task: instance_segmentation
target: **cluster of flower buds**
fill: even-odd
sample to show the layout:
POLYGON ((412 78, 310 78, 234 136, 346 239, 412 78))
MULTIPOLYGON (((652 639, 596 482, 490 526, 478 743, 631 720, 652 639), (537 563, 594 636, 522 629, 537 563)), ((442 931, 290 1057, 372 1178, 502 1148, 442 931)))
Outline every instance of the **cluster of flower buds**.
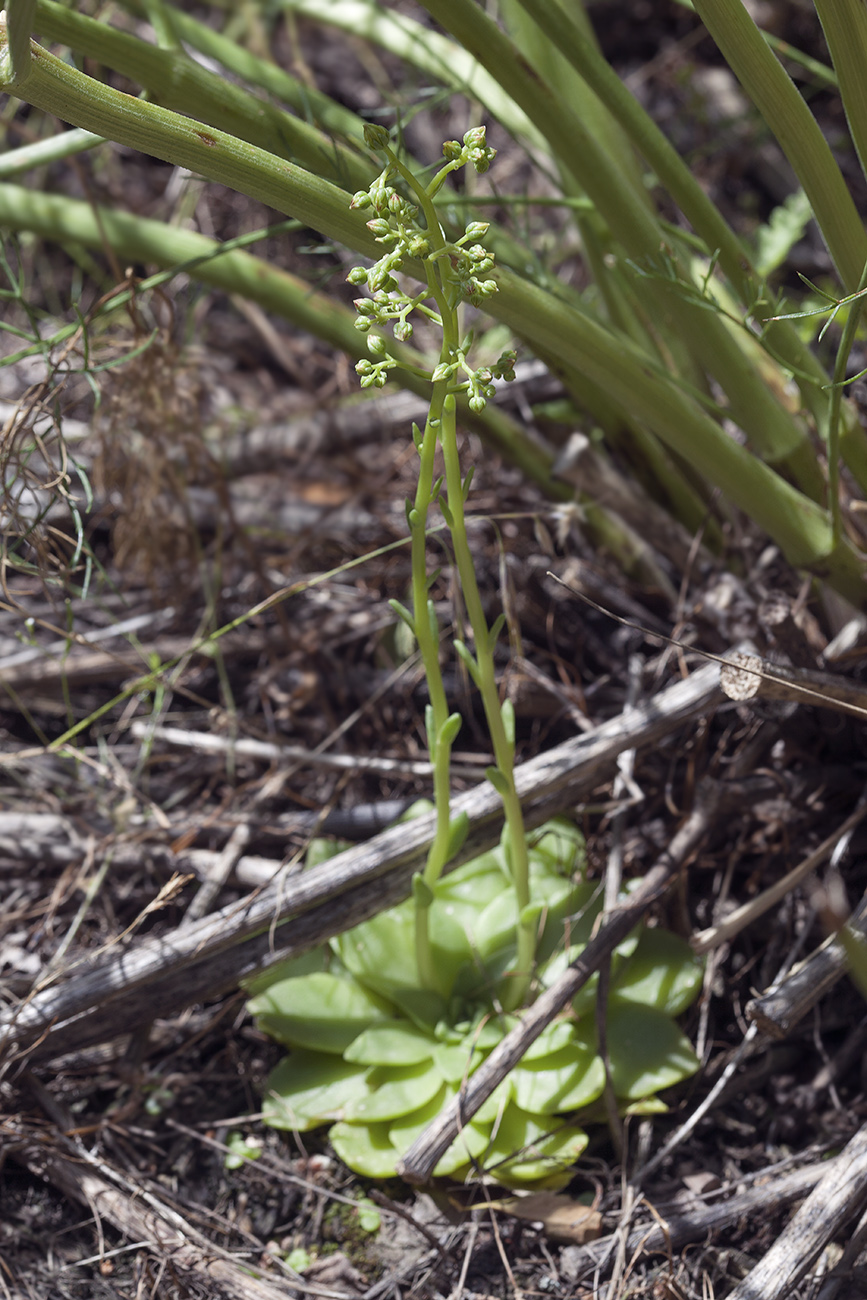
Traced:
MULTIPOLYGON (((389 356, 386 341, 373 327, 390 328, 397 343, 409 342, 414 331, 409 315, 430 296, 425 291, 412 298, 402 290, 397 278, 406 261, 437 260, 439 271, 447 266, 444 278, 455 304, 462 298, 478 306, 497 291, 496 281, 487 274, 494 268, 494 259, 479 241, 488 230, 488 222, 470 222, 463 236, 453 243, 445 240, 438 229, 436 240, 419 221, 418 207, 397 190, 395 183, 401 172, 390 150, 388 132, 380 126, 366 126, 364 139, 371 148, 388 151, 389 163, 367 191, 360 191, 353 196, 350 208, 371 214, 367 226, 386 251, 371 267, 353 266, 347 278, 354 287, 366 286, 371 296, 355 300, 356 315, 355 328, 366 335, 368 350, 376 360, 358 362, 356 369, 363 387, 382 387, 397 361, 389 356)), ((438 174, 436 189, 448 173, 470 162, 479 173, 488 169, 496 151, 486 146, 484 126, 467 131, 462 142, 448 140, 442 148, 446 165, 438 174)), ((480 411, 493 392, 492 379, 504 372, 495 368, 472 372, 461 355, 454 368, 468 375, 462 387, 469 392, 471 408, 480 411)), ((426 308, 428 316, 436 315, 426 308)))

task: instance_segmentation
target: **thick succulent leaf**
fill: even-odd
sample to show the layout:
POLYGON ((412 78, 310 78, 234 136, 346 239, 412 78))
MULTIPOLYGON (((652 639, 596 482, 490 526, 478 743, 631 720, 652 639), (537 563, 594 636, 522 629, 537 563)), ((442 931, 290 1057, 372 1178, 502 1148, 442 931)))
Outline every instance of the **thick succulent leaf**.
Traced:
POLYGON ((414 911, 410 901, 397 907, 390 909, 336 937, 332 943, 347 970, 369 988, 388 998, 393 988, 412 988, 418 984, 418 974, 415 947, 414 911))
POLYGON ((557 817, 546 823, 533 835, 530 849, 532 857, 544 863, 548 869, 564 876, 571 876, 576 872, 583 870, 586 858, 584 837, 578 828, 567 819, 557 817))
POLYGON ((680 1082, 694 1073, 700 1064, 688 1040, 668 1016, 652 1008, 624 1002, 619 1004, 612 1003, 608 1008, 606 1028, 613 1086, 617 1096, 631 1101, 639 1100, 680 1082))
POLYGON ((437 1043, 432 1037, 410 1024, 402 1022, 377 1025, 362 1032, 344 1052, 344 1059, 351 1062, 372 1066, 411 1066, 430 1060, 437 1043))
POLYGON ((576 1126, 559 1124, 549 1116, 531 1114, 511 1104, 505 1112, 502 1122, 485 1156, 485 1169, 490 1175, 507 1184, 521 1184, 548 1179, 572 1165, 587 1146, 588 1139, 586 1133, 576 1126))
POLYGON ((446 1103, 453 1094, 453 1090, 442 1084, 432 1098, 423 1106, 397 1118, 388 1127, 389 1139, 397 1150, 403 1153, 439 1114, 446 1103))
MULTIPOLYGON (((389 1129, 389 1136, 393 1145, 403 1154, 439 1113, 453 1093, 451 1089, 443 1088, 427 1106, 396 1121, 389 1129)), ((452 1144, 436 1166, 434 1173, 436 1177, 453 1176, 466 1169, 473 1159, 477 1159, 486 1149, 488 1142, 487 1134, 467 1127, 452 1144)))
POLYGON ((542 1057, 546 1057, 573 1043, 573 1023, 569 1020, 555 1020, 547 1026, 530 1046, 522 1058, 523 1062, 530 1062, 542 1057))
POLYGON ((578 1109, 588 1104, 601 1094, 605 1081, 604 1067, 592 1046, 574 1039, 569 1045, 552 1054, 524 1062, 513 1071, 515 1101, 523 1111, 550 1114, 578 1109))
POLYGON ((249 998, 258 997, 273 985, 285 979, 303 976, 328 968, 331 953, 329 946, 320 946, 297 957, 284 959, 241 982, 249 998))
POLYGON ((334 1054, 295 1050, 278 1064, 266 1080, 262 1117, 271 1127, 299 1132, 308 1130, 342 1117, 348 1104, 367 1094, 366 1068, 350 1064, 334 1054))
POLYGON ((342 1053, 361 1032, 375 1023, 387 1020, 391 1011, 389 1005, 364 989, 356 981, 321 971, 306 976, 284 980, 273 985, 250 1002, 249 1009, 256 1017, 260 1028, 279 1041, 291 1047, 303 1047, 318 1051, 342 1053))
POLYGON ((617 973, 612 988, 612 998, 651 1006, 672 1016, 678 1015, 690 1005, 701 988, 703 976, 703 963, 686 941, 663 928, 644 929, 634 952, 617 973))
POLYGON ((436 1044, 433 1051, 434 1066, 442 1079, 449 1084, 458 1085, 474 1071, 483 1058, 483 1053, 478 1050, 473 1051, 470 1042, 452 1046, 441 1043, 436 1044))
POLYGON ((350 1168, 362 1176, 372 1178, 388 1178, 396 1174, 396 1165, 401 1153, 396 1150, 388 1137, 389 1127, 388 1123, 362 1124, 338 1122, 329 1130, 329 1139, 339 1158, 350 1168))
POLYGON ((345 1111, 347 1120, 357 1123, 376 1123, 380 1121, 393 1120, 417 1110, 428 1103, 436 1095, 443 1083, 431 1061, 418 1066, 398 1068, 373 1068, 368 1071, 367 1078, 369 1093, 350 1104, 345 1111))

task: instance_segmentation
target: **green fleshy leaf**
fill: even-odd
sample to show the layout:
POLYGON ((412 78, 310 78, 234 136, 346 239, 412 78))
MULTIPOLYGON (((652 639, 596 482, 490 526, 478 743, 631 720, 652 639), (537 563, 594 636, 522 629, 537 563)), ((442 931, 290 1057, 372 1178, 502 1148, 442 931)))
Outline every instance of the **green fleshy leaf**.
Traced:
POLYGON ((254 998, 265 992, 269 987, 285 979, 307 975, 326 968, 330 954, 329 948, 323 946, 308 951, 297 957, 284 959, 246 979, 241 981, 242 986, 249 997, 254 998))
POLYGON ((414 1141, 441 1112, 443 1108, 454 1094, 452 1090, 443 1085, 426 1104, 398 1118, 388 1126, 389 1139, 394 1147, 402 1154, 407 1151, 414 1141))
POLYGON ((361 1033, 344 1052, 344 1060, 368 1066, 413 1066, 431 1059, 435 1049, 439 1046, 434 1039, 412 1025, 404 1023, 375 1026, 361 1033))
POLYGON ((342 1053, 361 1032, 375 1023, 388 1019, 391 1008, 352 980, 323 971, 278 982, 250 1001, 249 1008, 263 1031, 290 1047, 302 1047, 321 1052, 342 1053))
POLYGON ((612 990, 612 998, 618 1001, 628 1001, 655 1008, 671 1016, 678 1016, 690 1005, 701 988, 703 977, 703 963, 686 941, 664 929, 644 929, 634 952, 618 972, 612 990))
POLYGON ((403 622, 409 629, 411 633, 415 636, 415 625, 413 617, 410 611, 400 602, 395 599, 389 599, 388 603, 393 611, 403 622))
POLYGON ((389 1127, 388 1123, 370 1124, 356 1124, 338 1121, 329 1131, 329 1139, 339 1158, 350 1168, 360 1175, 370 1178, 387 1178, 395 1175, 397 1161, 400 1155, 391 1142, 388 1135, 389 1127))
POLYGON ((467 812, 461 812, 451 821, 447 849, 448 861, 453 858, 463 846, 469 831, 469 818, 467 812))
POLYGON ((438 739, 439 743, 451 747, 456 739, 462 724, 462 718, 460 714, 455 712, 449 715, 440 732, 438 739))
POLYGON ((461 640, 455 639, 453 644, 456 652, 466 667, 475 685, 480 688, 481 684, 481 678, 479 668, 473 655, 461 640))
MULTIPOLYGON (((630 1101, 639 1100, 676 1084, 695 1073, 700 1064, 688 1040, 669 1017, 653 1008, 627 1003, 613 1004, 608 1007, 606 1030, 613 1085, 616 1095, 630 1101)), ((575 1032, 580 1034, 583 1025, 575 1032)))
POLYGON ((576 1126, 560 1125, 549 1116, 528 1113, 511 1104, 507 1110, 494 1140, 485 1157, 485 1169, 501 1182, 518 1184, 546 1179, 558 1172, 564 1171, 575 1162, 586 1147, 588 1140, 586 1133, 576 1126))
POLYGON ((495 766, 492 765, 485 768, 485 777, 490 783, 501 797, 508 795, 509 791, 509 783, 505 775, 495 766))
POLYGON ((393 1120, 410 1113, 429 1102, 441 1088, 442 1082, 430 1061, 420 1065, 407 1067, 376 1067, 370 1070, 367 1077, 367 1084, 370 1090, 369 1094, 349 1104, 346 1109, 347 1121, 374 1124, 380 1121, 393 1120))
POLYGON ((477 1067, 483 1058, 483 1054, 480 1050, 471 1051, 469 1044, 452 1046, 438 1042, 433 1049, 433 1061, 436 1069, 442 1079, 448 1084, 460 1085, 477 1067))
POLYGON ((525 1061, 514 1070, 514 1094, 516 1103, 522 1110, 548 1114, 578 1109, 593 1102, 603 1092, 605 1081, 604 1066, 592 1047, 573 1038, 573 1043, 557 1052, 530 1062, 525 1061))
POLYGON ((473 1118, 472 1125, 482 1132, 490 1133, 493 1125, 497 1124, 509 1105, 513 1102, 514 1092, 514 1085, 511 1073, 507 1078, 502 1081, 482 1104, 473 1118))
MULTIPOLYGON (((487 640, 489 653, 493 653, 505 622, 505 613, 501 612, 497 617, 492 625, 488 630, 488 635, 487 640)), ((514 708, 510 701, 506 700, 501 707, 501 712, 508 705, 512 711, 512 730, 511 743, 514 743, 514 708)), ((508 736, 508 726, 507 728, 507 738, 508 736)))
MULTIPOLYGON (((515 746, 515 712, 513 703, 510 699, 505 699, 501 707, 501 716, 502 718, 507 740, 513 755, 515 746)), ((498 619, 491 631, 492 637, 495 630, 499 634, 498 619)), ((492 642, 492 652, 495 643, 496 642, 492 642)))
POLYGON ((547 1026, 530 1046, 523 1057, 521 1062, 530 1062, 557 1052, 573 1043, 573 1022, 565 1020, 555 1020, 547 1026))
POLYGON ((266 1082, 263 1106, 263 1116, 266 1123, 275 1128, 302 1132, 343 1117, 347 1105, 365 1095, 369 1090, 366 1082, 367 1068, 351 1064, 332 1054, 308 1051, 294 1051, 283 1059, 270 1074, 266 1082))
POLYGON ((668 1114, 669 1108, 659 1097, 651 1096, 631 1103, 623 1109, 623 1114, 629 1116, 641 1116, 668 1114))
POLYGON ((578 870, 584 870, 586 862, 585 842, 584 837, 578 828, 565 818, 555 818, 543 825, 536 834, 541 836, 531 843, 530 853, 531 857, 545 862, 551 870, 564 875, 571 875, 578 870))
POLYGON ((418 908, 429 908, 434 900, 434 894, 432 888, 425 880, 422 874, 417 872, 412 876, 412 896, 414 904, 418 908))

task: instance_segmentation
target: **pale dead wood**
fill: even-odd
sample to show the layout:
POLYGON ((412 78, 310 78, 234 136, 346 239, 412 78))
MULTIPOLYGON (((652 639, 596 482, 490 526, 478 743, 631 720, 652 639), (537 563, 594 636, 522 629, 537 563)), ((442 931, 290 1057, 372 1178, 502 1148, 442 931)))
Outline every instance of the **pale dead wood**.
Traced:
MULTIPOLYGON (((767 1036, 778 1040, 784 1038, 849 969, 849 962, 841 943, 832 937, 827 940, 798 966, 776 987, 749 1002, 746 1008, 747 1018, 767 1036)), ((857 932, 867 936, 867 894, 847 922, 857 932)))
POLYGON ((827 1244, 845 1228, 864 1208, 867 1197, 867 1125, 863 1125, 834 1162, 833 1168, 827 1171, 762 1260, 731 1294, 730 1300, 780 1300, 791 1293, 827 1244))
POLYGON ((867 814, 867 805, 862 804, 828 837, 800 863, 783 877, 747 903, 739 907, 718 924, 694 935, 692 941, 692 946, 697 953, 704 953, 721 944, 740 932, 782 899, 813 872, 825 858, 830 857, 843 837, 850 833, 867 814))
MULTIPOLYGON (((176 636, 157 637, 143 652, 129 645, 112 650, 89 649, 77 646, 56 654, 48 651, 39 659, 15 662, 1 670, 0 681, 17 692, 27 690, 59 690, 64 683, 70 687, 79 687, 89 684, 124 682, 131 678, 150 678, 155 675, 147 663, 147 655, 154 655, 165 666, 191 655, 209 656, 207 645, 198 647, 187 638, 176 636)), ((221 652, 228 657, 243 656, 250 657, 270 649, 278 652, 285 648, 285 633, 277 626, 267 630, 249 629, 225 634, 220 640, 221 652)), ((15 764, 17 756, 13 753, 7 756, 0 755, 0 766, 8 763, 15 764)), ((6 701, 7 706, 13 701, 11 695, 6 701)))
POLYGON ((29 1138, 9 1143, 9 1155, 33 1174, 50 1182, 68 1197, 110 1223, 129 1240, 148 1243, 146 1248, 175 1268, 194 1275, 199 1282, 220 1286, 240 1300, 284 1300, 297 1294, 299 1287, 295 1282, 282 1284, 264 1278, 253 1261, 240 1265, 201 1234, 179 1214, 135 1185, 128 1190, 117 1185, 78 1153, 73 1156, 62 1153, 59 1140, 29 1138))
MULTIPOLYGON (((703 1240, 713 1233, 743 1218, 774 1213, 806 1195, 826 1176, 833 1177, 842 1157, 817 1163, 776 1176, 771 1175, 758 1185, 725 1197, 725 1189, 718 1190, 713 1203, 686 1206, 682 1203, 653 1205, 656 1217, 632 1228, 627 1238, 626 1249, 632 1255, 639 1251, 646 1254, 667 1253, 691 1242, 703 1240)), ((612 1234, 571 1252, 569 1263, 570 1275, 579 1278, 599 1266, 617 1245, 617 1235, 612 1234)))
POLYGON ((831 674, 787 666, 764 660, 757 655, 737 653, 722 667, 720 682, 722 690, 731 699, 738 702, 751 702, 757 699, 788 702, 823 707, 863 718, 867 715, 867 691, 862 684, 838 674, 831 674))
MULTIPOLYGON (((391 829, 306 873, 283 876, 257 893, 175 933, 152 938, 104 956, 101 964, 76 973, 58 986, 34 992, 25 1004, 0 1016, 0 1039, 7 1058, 41 1039, 39 1056, 51 1055, 55 1039, 63 1052, 83 1043, 104 1041, 116 1007, 129 1030, 134 997, 162 981, 163 1002, 145 996, 151 1011, 147 1018, 193 1003, 207 994, 233 988, 243 973, 249 973, 278 945, 283 953, 299 953, 408 895, 412 873, 422 867, 433 832, 434 816, 429 815, 391 829), (72 1024, 85 1017, 89 1026, 72 1024), (251 949, 238 947, 251 940, 251 949)), ((704 713, 720 701, 717 666, 708 665, 639 706, 517 768, 516 789, 527 810, 528 826, 536 825, 590 791, 622 751, 654 743, 686 721, 704 713)), ((454 800, 454 813, 467 812, 471 828, 461 861, 490 848, 498 839, 502 823, 501 799, 487 782, 454 800)))

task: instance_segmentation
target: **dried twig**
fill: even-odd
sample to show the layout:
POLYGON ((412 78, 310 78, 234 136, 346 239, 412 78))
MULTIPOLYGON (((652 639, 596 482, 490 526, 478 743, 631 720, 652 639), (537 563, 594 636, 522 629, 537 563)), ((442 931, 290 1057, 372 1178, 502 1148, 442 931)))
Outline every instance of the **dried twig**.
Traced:
POLYGON ((822 1250, 864 1207, 867 1196, 867 1125, 863 1125, 855 1135, 800 1208, 763 1259, 730 1295, 730 1300, 779 1300, 790 1295, 822 1250))
MULTIPOLYGON (((278 948, 285 954, 300 952, 357 923, 407 895, 412 873, 423 863, 435 824, 432 814, 391 829, 304 874, 281 878, 241 903, 223 909, 172 934, 147 939, 137 947, 110 954, 99 967, 76 974, 60 986, 35 992, 24 1005, 0 1017, 0 1038, 7 1056, 40 1041, 40 1056, 107 1039, 134 1026, 136 1014, 150 1019, 233 987, 278 948)), ((534 826, 589 792, 623 750, 654 743, 688 719, 698 716, 719 702, 718 669, 710 664, 643 704, 521 766, 516 772, 517 791, 527 810, 527 825, 534 826)), ((492 847, 503 823, 501 800, 488 782, 454 800, 454 812, 466 811, 471 828, 461 861, 492 847)))

